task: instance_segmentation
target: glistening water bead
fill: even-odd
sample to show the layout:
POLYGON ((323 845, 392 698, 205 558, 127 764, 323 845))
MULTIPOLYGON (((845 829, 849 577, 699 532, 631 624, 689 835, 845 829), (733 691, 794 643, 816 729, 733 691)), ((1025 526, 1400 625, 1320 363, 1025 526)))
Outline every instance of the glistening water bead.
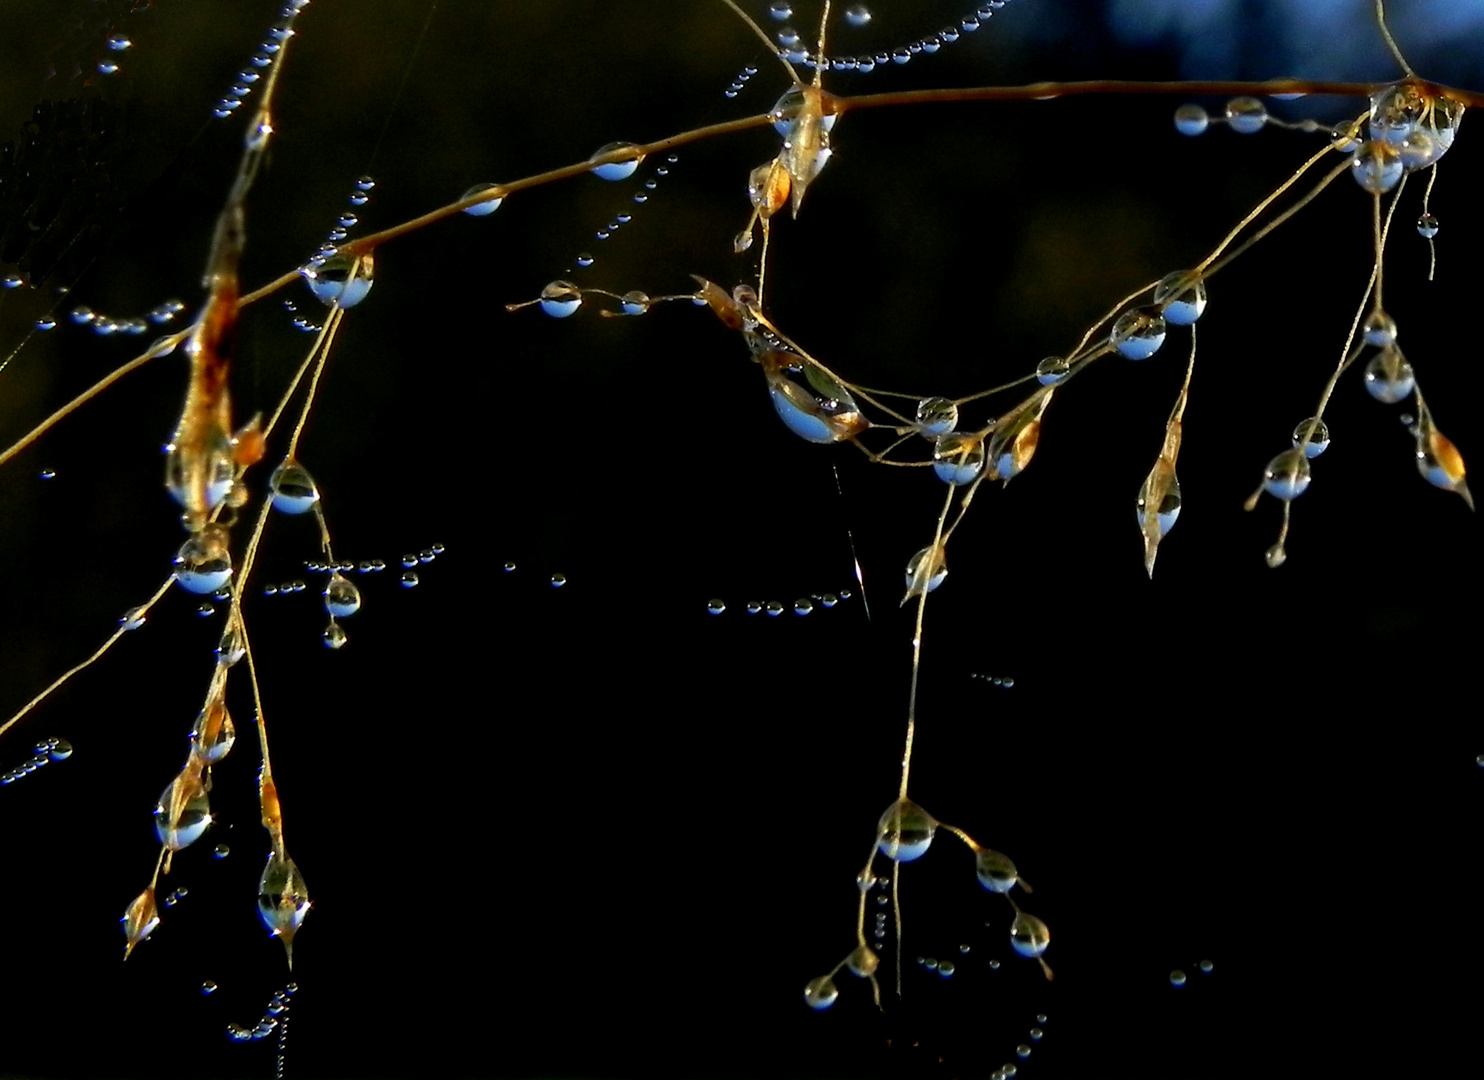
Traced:
POLYGON ((1204 133, 1208 128, 1210 121, 1207 111, 1201 106, 1197 104, 1185 104, 1178 107, 1174 114, 1174 124, 1176 129, 1180 134, 1190 137, 1198 136, 1204 133))
POLYGON ((1283 501, 1290 501, 1304 493, 1311 481, 1312 476, 1308 458, 1304 452, 1298 449, 1290 449, 1276 456, 1268 463, 1264 475, 1263 486, 1268 493, 1283 501))
POLYGON ((910 800, 903 798, 889 806, 878 821, 878 848, 884 856, 898 862, 913 861, 926 853, 936 832, 937 820, 910 800))
POLYGON ((1120 355, 1130 360, 1144 360, 1154 355, 1162 345, 1166 336, 1166 319, 1157 308, 1132 310, 1122 313, 1115 322, 1108 341, 1120 355))

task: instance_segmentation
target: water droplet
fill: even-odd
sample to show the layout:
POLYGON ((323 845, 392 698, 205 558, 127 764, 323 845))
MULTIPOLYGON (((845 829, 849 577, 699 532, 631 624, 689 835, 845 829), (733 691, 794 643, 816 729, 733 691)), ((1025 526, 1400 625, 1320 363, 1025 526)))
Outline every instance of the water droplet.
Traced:
MULTIPOLYGON (((503 196, 497 196, 465 208, 464 213, 473 216, 486 216, 495 212, 503 202, 503 196)), ((466 190, 460 198, 461 201, 483 193, 499 190, 500 185, 495 183, 481 183, 473 186, 466 190)))
POLYGON ((985 848, 981 848, 975 853, 976 875, 982 886, 989 891, 1004 894, 1009 892, 1018 881, 1018 871, 1012 859, 1000 852, 985 848))
POLYGON ((301 275, 315 297, 328 306, 338 300, 341 308, 348 308, 361 302, 369 292, 372 285, 372 262, 369 256, 361 257, 354 279, 350 275, 356 260, 340 255, 332 255, 312 262, 301 269, 301 275))
POLYGON ((201 995, 209 995, 215 992, 218 988, 217 983, 211 980, 202 981, 200 988, 201 995))
POLYGON ((419 577, 415 571, 409 570, 401 574, 400 583, 403 588, 411 588, 417 586, 419 582, 419 577))
POLYGON ((181 546, 174 560, 174 577, 181 587, 194 594, 210 594, 225 586, 232 574, 229 539, 225 529, 218 525, 208 525, 190 538, 181 546))
POLYGON ((1205 108, 1197 104, 1183 104, 1176 109, 1174 115, 1174 124, 1176 129, 1180 134, 1193 137, 1201 135, 1207 130, 1209 123, 1209 116, 1205 108))
POLYGON ((629 142, 610 142, 601 147, 591 156, 594 159, 612 154, 620 154, 619 160, 595 165, 590 170, 595 176, 607 181, 620 181, 632 176, 643 159, 643 155, 639 153, 637 145, 629 142))
POLYGON ((172 851, 179 851, 199 839, 211 822, 209 803, 202 779, 200 762, 191 761, 164 790, 153 812, 155 831, 162 845, 172 851))
POLYGON ((846 959, 845 965, 852 974, 858 977, 866 977, 874 974, 879 965, 879 958, 876 953, 865 945, 858 945, 846 959))
POLYGON ((796 614, 800 616, 805 616, 811 613, 814 609, 814 605, 811 598, 804 597, 796 600, 793 608, 796 614))
POLYGON ((121 920, 122 928, 126 941, 124 956, 126 960, 134 948, 147 937, 160 923, 153 886, 146 889, 132 901, 121 920))
POLYGON ((225 844, 218 844, 213 851, 213 857, 219 860, 226 858, 230 853, 230 847, 225 844))
POLYGON ((951 978, 956 970, 955 964, 949 960, 944 960, 939 962, 938 967, 938 973, 941 978, 951 978))
POLYGON ((934 957, 925 957, 918 961, 927 971, 936 971, 938 966, 938 960, 934 957))
POLYGON ((1203 314, 1207 301, 1205 283, 1200 279, 1191 280, 1190 271, 1178 271, 1164 277, 1155 287, 1152 297, 1154 304, 1162 309, 1166 322, 1172 325, 1190 325, 1196 322, 1203 314))
POLYGON ((1029 1029, 1028 1034, 1029 1038, 1033 1041, 1040 1041, 1044 1036, 1044 1031, 1039 1027, 1033 1027, 1029 1029))
POLYGON ((269 484, 273 508, 286 514, 300 514, 310 510, 320 497, 316 484, 306 469, 295 460, 286 460, 275 469, 270 478, 269 484))
POLYGON ((1302 446, 1307 457, 1311 459, 1318 457, 1325 451, 1330 443, 1330 432, 1324 420, 1311 417, 1299 422, 1292 433, 1292 441, 1295 448, 1302 446))
POLYGON ((906 566, 906 586, 907 590, 904 600, 936 590, 946 578, 947 571, 945 554, 942 544, 940 543, 921 549, 913 555, 906 566))
POLYGON ((166 456, 165 485, 172 498, 189 512, 199 512, 201 517, 222 503, 230 492, 235 479, 235 464, 230 436, 219 427, 211 432, 206 445, 189 451, 173 442, 165 447, 166 456))
POLYGON ((824 1010, 833 1005, 838 996, 838 989, 831 976, 825 975, 811 980, 804 989, 804 1000, 809 1007, 816 1010, 824 1010))
POLYGON ((962 485, 970 483, 982 472, 986 458, 985 446, 982 439, 976 435, 961 433, 950 433, 939 438, 934 447, 933 468, 936 475, 946 483, 962 485))
POLYGON ((323 592, 324 607, 333 618, 347 617, 357 612, 362 604, 359 590, 354 583, 337 572, 330 577, 323 592))
POLYGON ((988 963, 988 967, 992 970, 998 970, 1002 964, 996 959, 991 959, 988 963))
POLYGON ((1183 970, 1175 969, 1169 973, 1169 980, 1172 986, 1177 987, 1182 987, 1186 984, 1187 978, 1186 974, 1183 970))
POLYGON ((1439 230, 1438 218, 1430 212, 1425 212, 1417 219, 1417 230, 1420 236, 1429 239, 1435 238, 1439 230))
POLYGON ((562 588, 567 582, 567 578, 565 574, 558 572, 552 574, 550 578, 550 585, 554 588, 562 588))
POLYGON ((1265 470, 1263 484, 1266 491, 1282 501, 1289 501, 1304 493, 1311 481, 1312 475, 1308 458, 1302 450, 1292 449, 1283 452, 1271 459, 1265 470))
POLYGON ((1032 1047, 1026 1043, 1018 1044, 1015 1050, 1017 1056, 1023 1060, 1029 1057, 1032 1052, 1032 1047))
POLYGON ((853 4, 845 9, 844 14, 845 21, 852 27, 863 27, 870 23, 873 14, 865 4, 853 4))
POLYGON ((1049 945, 1050 934, 1049 929, 1042 920, 1025 912, 1017 912, 1010 931, 1010 942, 1013 949, 1020 955, 1028 957, 1040 957, 1049 945))
POLYGON ((259 882, 258 906, 260 917, 267 928, 284 942, 286 949, 291 949, 293 937, 307 914, 310 902, 303 877, 292 859, 286 856, 282 857, 275 851, 270 856, 259 882))
POLYGON ((192 757, 201 765, 213 765, 225 758, 234 744, 236 735, 235 726, 225 705, 224 695, 217 693, 198 714, 190 734, 192 757))
POLYGON ((1253 134, 1262 129, 1268 119, 1266 107, 1259 99, 1248 96, 1239 96, 1230 100, 1226 106, 1225 115, 1228 123, 1232 130, 1240 134, 1253 134))
POLYGON ((322 633, 322 642, 328 648, 335 650, 342 648, 348 642, 348 636, 344 629, 336 622, 332 620, 322 633))
POLYGON ((1364 142, 1355 153, 1351 161, 1351 172, 1357 183, 1367 191, 1378 194, 1391 190, 1401 179, 1404 172, 1404 166, 1400 152, 1390 143, 1372 139, 1364 142))
POLYGON ((723 600, 715 598, 707 602, 707 609, 710 614, 715 615, 720 615, 726 610, 726 606, 723 600))
POLYGON ((878 821, 878 847, 882 854, 898 862, 912 861, 925 854, 935 834, 938 822, 930 815, 908 799, 903 798, 889 806, 878 821))
POLYGON ((1213 970, 1214 964, 1208 959, 1204 959, 1199 962, 1199 968, 1202 973, 1208 974, 1213 970))
POLYGON ((1115 322, 1109 340, 1118 353, 1126 358, 1134 360, 1145 360, 1152 356, 1162 345, 1166 336, 1166 319, 1157 309, 1137 309, 1124 312, 1115 322))
POLYGON ((47 756, 52 761, 60 761, 68 759, 73 754, 73 745, 65 738, 54 737, 47 740, 47 756))
POLYGON ((1381 350, 1368 362, 1364 371, 1364 382, 1366 389, 1375 400, 1391 405, 1400 402, 1411 393, 1415 384, 1415 377, 1413 369, 1398 347, 1393 344, 1381 350))
POLYGON ((540 307, 547 315, 557 318, 564 318, 574 314, 583 301, 580 288, 569 281, 559 279, 548 283, 542 290, 539 300, 540 307))
POLYGON ((1394 319, 1385 312, 1378 310, 1367 316, 1362 328, 1363 338, 1367 344, 1383 348, 1394 344, 1397 337, 1397 327, 1394 319))
POLYGON ((958 421, 958 407, 953 401, 940 397, 930 397, 920 401, 916 407, 915 419, 920 434, 926 438, 934 440, 953 431, 958 421))
POLYGON ((1070 365, 1065 358, 1058 356, 1048 356, 1040 361, 1037 365, 1035 374, 1040 385, 1045 386, 1055 385, 1065 379, 1070 371, 1070 365))
POLYGON ((1265 563, 1270 569, 1275 569, 1286 563, 1286 550, 1281 543, 1275 543, 1266 550, 1264 555, 1265 563))

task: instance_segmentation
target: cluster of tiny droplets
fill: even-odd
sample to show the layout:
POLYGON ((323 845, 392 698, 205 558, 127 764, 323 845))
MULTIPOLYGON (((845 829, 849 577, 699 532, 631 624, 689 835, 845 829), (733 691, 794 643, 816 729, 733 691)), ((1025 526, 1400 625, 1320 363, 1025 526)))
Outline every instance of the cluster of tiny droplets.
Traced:
POLYGON ((749 80, 759 71, 755 65, 746 65, 723 94, 728 98, 735 98, 742 91, 749 80))
MULTIPOLYGON (((832 609, 853 596, 849 589, 842 589, 837 592, 826 592, 800 597, 790 605, 778 600, 764 601, 754 599, 746 602, 744 609, 748 615, 765 614, 770 617, 777 617, 791 609, 799 618, 809 615, 819 608, 832 609)), ((707 612, 715 617, 727 612, 727 604, 722 598, 711 598, 706 605, 707 612)))
POLYGON ((50 737, 35 744, 33 748, 33 757, 0 775, 0 786, 9 785, 37 771, 50 763, 67 759, 73 752, 72 745, 67 740, 57 737, 50 737))
POLYGON ((86 306, 79 306, 72 309, 69 318, 75 325, 90 327, 98 336, 110 336, 121 335, 136 336, 144 334, 151 325, 162 326, 171 322, 184 310, 186 305, 178 299, 172 299, 159 304, 141 317, 116 318, 94 310, 86 306))
MULTIPOLYGON (((647 202, 650 196, 657 188, 660 180, 668 176, 671 168, 678 160, 678 155, 671 153, 665 158, 665 163, 656 167, 651 175, 642 181, 641 189, 632 195, 632 202, 642 205, 647 202)), ((622 227, 630 222, 633 216, 631 212, 625 211, 617 214, 603 227, 595 232, 594 239, 598 241, 607 240, 622 227)), ((583 252, 575 257, 575 265, 580 268, 590 267, 596 261, 591 253, 583 252)))
MULTIPOLYGON (((834 56, 825 58, 825 70, 848 71, 868 74, 880 67, 906 64, 919 55, 936 53, 942 46, 955 44, 963 35, 975 32, 998 11, 1006 6, 1007 0, 975 4, 957 23, 899 47, 870 54, 834 56)), ((790 25, 785 25, 776 32, 780 56, 793 63, 812 68, 817 65, 803 36, 790 25)), ((865 4, 852 4, 845 9, 843 20, 848 28, 866 27, 872 20, 871 10, 865 4)), ((788 3, 772 3, 768 14, 773 20, 786 23, 793 15, 792 5, 788 3)))
POLYGON ((114 57, 130 49, 133 43, 127 35, 117 32, 111 32, 104 43, 109 54, 98 60, 95 67, 98 73, 105 76, 117 73, 120 67, 119 63, 114 57))
POLYGON ((295 32, 292 25, 299 13, 308 6, 309 0, 290 0, 280 13, 280 21, 269 30, 264 41, 249 62, 249 66, 242 69, 226 95, 216 103, 212 114, 219 119, 224 119, 231 116, 251 93, 266 71, 275 61, 283 45, 295 32))
MULTIPOLYGON (((388 562, 380 557, 358 560, 346 560, 334 562, 307 560, 304 564, 305 572, 312 574, 345 574, 354 573, 362 575, 380 574, 388 569, 388 562)), ((442 543, 435 543, 417 552, 408 552, 400 558, 401 569, 400 584, 405 588, 414 588, 420 582, 415 568, 431 563, 447 549, 442 543)), ((264 596, 289 595, 305 592, 308 587, 304 579, 292 579, 277 583, 268 583, 261 588, 264 596)))
POLYGON ((978 673, 972 673, 972 678, 988 682, 994 686, 1009 689, 1015 687, 1015 678, 1012 676, 994 676, 978 673))
MULTIPOLYGON (((366 205, 377 182, 367 174, 356 181, 348 198, 350 209, 341 213, 335 226, 329 231, 326 241, 321 244, 315 254, 304 265, 309 268, 314 268, 322 265, 338 252, 338 244, 348 239, 349 231, 359 224, 359 215, 355 209, 366 205)), ((287 298, 282 301, 284 310, 292 316, 292 325, 297 329, 307 333, 317 333, 322 329, 322 325, 300 314, 297 302, 287 298)))
MULTIPOLYGON (((277 1033, 279 1056, 277 1075, 282 1077, 283 1067, 283 1057, 291 999, 298 988, 296 983, 290 983, 283 989, 274 993, 262 1015, 251 1027, 229 1022, 226 1030, 228 1039, 234 1042, 259 1041, 277 1033)), ((208 981, 202 984, 202 994, 212 994, 217 988, 216 983, 208 981)))
POLYGON ((173 890, 162 899, 162 905, 166 907, 173 907, 188 895, 188 890, 184 885, 173 890))

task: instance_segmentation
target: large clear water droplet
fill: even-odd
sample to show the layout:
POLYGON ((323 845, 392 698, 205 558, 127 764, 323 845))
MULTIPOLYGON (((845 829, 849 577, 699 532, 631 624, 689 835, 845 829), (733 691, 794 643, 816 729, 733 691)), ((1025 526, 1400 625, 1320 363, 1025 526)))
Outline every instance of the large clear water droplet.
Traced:
POLYGON ((1191 325, 1199 319, 1205 310, 1207 300, 1204 280, 1197 278, 1193 282, 1189 271, 1178 271, 1163 278, 1155 287, 1152 298, 1154 305, 1161 308, 1166 322, 1172 325, 1191 325))
POLYGON ((898 862, 913 861, 927 852, 937 828, 937 820, 910 800, 903 798, 895 802, 883 813, 878 824, 878 847, 882 854, 898 862))
POLYGON ((1392 404, 1400 402, 1411 393, 1415 385, 1415 377, 1413 369, 1398 347, 1393 344, 1381 350, 1368 362, 1364 371, 1364 382, 1367 392, 1375 399, 1383 403, 1392 404))
POLYGON ((181 587, 195 594, 211 594, 226 586, 232 575, 232 569, 228 535, 222 526, 213 524, 207 526, 189 538, 180 548, 174 560, 174 577, 181 587))
POLYGON ((1109 341, 1118 353, 1126 358, 1134 360, 1145 360, 1152 356, 1162 345, 1166 336, 1166 319, 1157 309, 1138 309, 1125 312, 1115 321, 1109 341))
POLYGON ((565 318, 575 313, 582 303, 581 289, 570 281, 558 279, 547 284, 542 290, 539 300, 539 306, 547 315, 557 318, 565 318))
POLYGON ((1049 945, 1050 935, 1049 929, 1042 920, 1025 912, 1017 912, 1012 924, 1010 934, 1010 946, 1020 955, 1028 957, 1040 957, 1046 950, 1049 945))
POLYGON ((286 460, 275 469, 270 478, 269 485, 274 509, 287 514, 300 514, 310 510, 320 497, 317 486, 308 471, 295 460, 286 460))
POLYGON ((620 152, 624 155, 619 160, 595 165, 590 170, 595 176, 607 181, 619 181, 632 176, 643 159, 643 155, 639 153, 636 144, 625 142, 610 142, 601 147, 591 155, 593 159, 620 152))
MULTIPOLYGON (((503 196, 496 196, 465 208, 464 213, 473 216, 487 216, 494 213, 501 205, 503 201, 503 196)), ((465 191, 461 196, 459 202, 482 194, 499 190, 500 184, 489 182, 474 185, 465 191)))
POLYGON ((329 579, 323 593, 324 605, 331 616, 338 618, 346 617, 355 613, 361 605, 361 595, 356 585, 339 573, 334 573, 329 579))
POLYGON ((817 1011, 827 1009, 834 1004, 838 996, 838 989, 831 976, 825 975, 811 980, 804 989, 804 1000, 809 1007, 817 1011))
POLYGON ((369 292, 372 284, 372 270, 370 257, 362 257, 354 279, 350 279, 355 260, 341 255, 331 255, 322 259, 316 259, 302 269, 301 274, 311 291, 319 300, 327 305, 333 304, 338 300, 341 308, 348 308, 361 302, 369 292))
POLYGON ((188 764, 163 792, 154 810, 155 831, 162 845, 173 852, 183 849, 201 837, 211 822, 209 802, 202 780, 199 764, 188 764))
POLYGON ((292 859, 274 852, 270 856, 259 882, 258 908, 261 919, 272 935, 279 937, 290 952, 290 965, 292 939, 307 914, 310 904, 307 888, 301 873, 292 859))
POLYGON ((979 436, 963 433, 951 433, 939 438, 935 444, 933 458, 933 469, 938 478, 946 483, 960 485, 971 483, 983 470, 986 459, 986 450, 983 440, 979 436))
POLYGON ((1018 881, 1018 871, 1012 859, 1000 852, 981 847, 975 854, 976 866, 976 874, 981 885, 987 890, 998 893, 1008 893, 1018 881))
POLYGON ((930 397, 920 401, 916 407, 915 420, 919 433, 926 438, 934 440, 953 431, 958 422, 958 407, 953 401, 940 397, 930 397))
POLYGON ((1266 491, 1282 501, 1289 501, 1301 495, 1309 486, 1312 476, 1308 458, 1302 450, 1292 449, 1275 456, 1265 468, 1263 484, 1266 491))
POLYGON ((1293 431, 1292 440, 1295 448, 1302 448, 1306 456, 1311 459, 1318 457, 1327 449, 1331 438, 1329 429, 1324 420, 1311 417, 1299 422, 1293 431))

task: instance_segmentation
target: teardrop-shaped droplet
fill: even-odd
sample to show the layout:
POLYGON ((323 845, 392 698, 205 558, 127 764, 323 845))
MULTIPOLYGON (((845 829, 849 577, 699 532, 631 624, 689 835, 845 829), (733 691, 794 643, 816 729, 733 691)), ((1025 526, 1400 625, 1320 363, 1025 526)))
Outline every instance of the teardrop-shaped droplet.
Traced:
POLYGON ((279 465, 271 475, 269 483, 273 508, 287 514, 301 514, 311 509, 320 497, 317 486, 308 471, 296 461, 289 459, 279 465))
POLYGON ((594 165, 591 169, 592 174, 606 181, 619 181, 632 176, 643 159, 643 155, 639 153, 637 145, 629 142, 611 142, 601 146, 592 156, 593 160, 616 153, 621 155, 619 160, 594 165))
POLYGON ((1380 350, 1367 364, 1364 370, 1364 382, 1367 392, 1375 399, 1383 403, 1392 404, 1400 402, 1411 393, 1415 385, 1415 375, 1412 367, 1395 344, 1380 350))
POLYGON ((1397 147, 1388 142, 1373 139, 1364 141, 1351 159, 1351 173, 1358 184, 1368 192, 1379 194, 1389 191, 1400 181, 1405 171, 1401 155, 1397 147))
POLYGON ((827 1009, 834 1004, 838 996, 838 989, 831 976, 825 975, 811 980, 804 989, 804 1001, 811 1009, 818 1010, 827 1009))
POLYGON ((1252 134, 1261 130, 1268 120, 1268 113, 1265 106, 1259 99, 1249 96, 1240 96, 1231 99, 1226 106, 1225 115, 1228 123, 1232 130, 1240 134, 1252 134))
POLYGON ((810 442, 828 444, 852 438, 869 426, 852 396, 844 386, 817 366, 792 353, 768 349, 757 358, 767 380, 770 397, 780 418, 791 431, 810 442))
POLYGON ((173 442, 166 447, 166 487, 173 499, 188 511, 199 511, 202 515, 220 505, 231 491, 235 477, 235 467, 230 436, 219 428, 213 428, 210 435, 209 446, 195 448, 173 442))
POLYGON ((1182 495, 1174 464, 1168 457, 1160 456, 1139 490, 1136 501, 1137 522, 1144 540, 1146 570, 1151 577, 1159 543, 1177 521, 1182 505, 1182 495))
POLYGON ((292 942, 309 909, 310 901, 303 877, 293 860, 285 855, 282 859, 276 851, 270 855, 259 884, 258 908, 261 919, 272 935, 283 941, 292 967, 292 942))
MULTIPOLYGON (((328 649, 339 650, 348 642, 348 634, 333 618, 322 633, 322 642, 328 649)), ((403 575, 404 585, 410 573, 403 575)), ((414 585, 416 581, 416 574, 411 574, 414 585)))
POLYGON ((235 726, 226 707, 224 696, 219 694, 211 699, 198 715, 190 735, 192 753, 201 764, 211 765, 220 761, 230 752, 236 737, 235 726))
POLYGON ((1133 360, 1144 360, 1154 355, 1162 345, 1166 336, 1166 319, 1157 309, 1137 309, 1124 312, 1115 322, 1109 339, 1110 343, 1120 355, 1133 360))
POLYGON ((1011 927, 1010 936, 1011 947, 1020 955, 1028 957, 1040 957, 1046 950, 1049 944, 1050 936, 1049 929, 1044 922, 1035 916, 1022 911, 1016 914, 1011 927))
POLYGON ((1154 305, 1162 309, 1166 323, 1173 325, 1190 325, 1196 322, 1204 312, 1207 300, 1204 280, 1197 277, 1192 281, 1190 271, 1178 271, 1163 278, 1155 287, 1152 297, 1154 305))
POLYGON ((220 525, 211 524, 191 536, 180 548, 173 562, 175 579, 180 586, 190 592, 201 595, 214 593, 226 586, 232 575, 228 533, 220 525))
POLYGON ((1018 881, 1018 871, 1013 861, 1007 856, 1000 852, 981 847, 975 854, 977 879, 985 889, 998 893, 1008 893, 1018 881))
POLYGON ((1472 496, 1466 481, 1466 469, 1462 455, 1451 441, 1434 427, 1429 413, 1425 412, 1417 427, 1416 462, 1419 472, 1427 482, 1441 489, 1455 492, 1462 497, 1472 510, 1473 506, 1472 496))
POLYGON ((903 798, 893 803, 882 815, 878 824, 878 847, 882 854, 898 862, 913 861, 927 852, 937 828, 937 820, 910 800, 903 798))
POLYGON ((945 553, 942 544, 938 543, 921 549, 910 558, 906 568, 906 593, 903 599, 903 603, 912 597, 936 590, 946 578, 947 571, 945 553))
POLYGON ((136 946, 146 938, 159 924, 160 920, 153 887, 149 887, 136 897, 130 904, 121 920, 123 933, 126 938, 124 956, 126 960, 136 946))
POLYGON ((1397 327, 1394 319, 1383 310, 1375 310, 1368 315, 1362 327, 1363 340, 1368 344, 1383 348, 1394 344, 1397 337, 1397 327))
POLYGON ((1291 449, 1277 455, 1268 464, 1265 470, 1263 484, 1265 490, 1282 501, 1289 501, 1304 493, 1311 481, 1312 475, 1308 457, 1300 449, 1291 449))
POLYGON ((209 802, 202 780, 200 763, 189 763, 163 792, 154 810, 155 831, 162 845, 171 851, 179 851, 199 839, 211 822, 209 802))
POLYGON ((324 605, 331 616, 338 618, 346 617, 355 613, 361 605, 361 596, 358 588, 354 583, 339 573, 334 573, 329 579, 323 593, 324 605))
POLYGON ((852 974, 858 977, 866 977, 874 974, 879 966, 879 957, 874 950, 865 945, 859 945, 846 959, 845 966, 852 974))

